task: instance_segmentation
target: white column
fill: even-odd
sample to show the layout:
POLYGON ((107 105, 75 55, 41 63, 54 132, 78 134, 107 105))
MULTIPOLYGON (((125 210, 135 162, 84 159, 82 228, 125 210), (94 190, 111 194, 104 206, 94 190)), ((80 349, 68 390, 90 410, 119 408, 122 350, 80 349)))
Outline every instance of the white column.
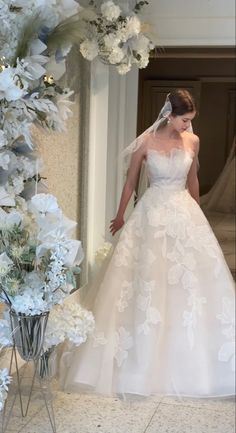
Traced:
POLYGON ((90 109, 90 128, 89 149, 88 202, 88 222, 87 245, 87 257, 89 268, 89 274, 92 270, 94 265, 94 258, 96 250, 103 244, 105 237, 105 224, 106 202, 106 187, 107 169, 106 165, 107 157, 107 142, 108 120, 108 107, 109 85, 109 68, 98 61, 94 61, 91 65, 91 86, 90 109))
MULTIPOLYGON (((120 156, 123 149, 136 138, 137 118, 138 88, 138 68, 133 68, 126 76, 120 76, 114 68, 110 68, 109 87, 109 105, 108 128, 107 179, 106 202, 106 239, 111 241, 112 237, 109 233, 109 223, 111 218, 115 216, 119 202, 125 178, 124 168, 120 156)), ((131 199, 126 216, 133 207, 131 199)))
MULTIPOLYGON (((87 245, 87 257, 89 268, 89 275, 93 274, 95 254, 98 248, 102 246, 105 240, 112 240, 109 230, 110 219, 115 215, 119 202, 124 180, 124 170, 119 157, 121 152, 136 136, 137 109, 138 87, 138 70, 135 68, 125 76, 120 76, 114 68, 106 66, 96 61, 91 64, 91 84, 90 117, 89 157, 88 190, 88 222, 87 245)), ((132 209, 132 200, 129 205, 132 209)))

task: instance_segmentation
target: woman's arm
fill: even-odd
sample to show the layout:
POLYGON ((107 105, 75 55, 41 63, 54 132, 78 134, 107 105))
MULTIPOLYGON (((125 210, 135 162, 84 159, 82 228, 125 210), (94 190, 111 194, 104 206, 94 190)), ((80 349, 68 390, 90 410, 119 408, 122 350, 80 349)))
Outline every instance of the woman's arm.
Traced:
POLYGON ((188 174, 187 181, 187 186, 189 191, 191 195, 196 201, 199 205, 200 203, 199 190, 199 185, 197 173, 198 169, 198 163, 199 143, 199 139, 195 134, 194 138, 193 143, 194 156, 192 164, 188 174))
POLYGON ((123 225, 124 223, 124 214, 129 201, 136 186, 138 179, 139 172, 141 167, 141 164, 146 152, 146 148, 143 144, 137 151, 133 153, 128 171, 126 181, 122 191, 122 193, 119 206, 116 217, 111 221, 110 230, 113 236, 123 225))

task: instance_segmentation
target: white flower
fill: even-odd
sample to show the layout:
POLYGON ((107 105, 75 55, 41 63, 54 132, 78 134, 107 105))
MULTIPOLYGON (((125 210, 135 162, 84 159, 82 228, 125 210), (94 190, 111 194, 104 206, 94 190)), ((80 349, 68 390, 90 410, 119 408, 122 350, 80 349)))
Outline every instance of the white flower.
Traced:
POLYGON ((141 23, 139 19, 136 15, 135 15, 128 18, 127 19, 126 29, 127 39, 137 35, 140 33, 141 29, 141 23))
POLYGON ((68 17, 74 15, 78 10, 79 6, 77 2, 73 0, 53 0, 53 6, 58 14, 60 19, 65 19, 63 18, 68 17))
POLYGON ((8 193, 13 196, 16 195, 20 194, 23 191, 24 187, 24 178, 22 174, 18 173, 15 174, 9 177, 7 188, 8 193))
POLYGON ((10 321, 5 319, 1 319, 0 322, 0 346, 4 347, 13 345, 12 344, 12 340, 11 331, 10 321))
POLYGON ((15 206, 15 200, 13 196, 7 191, 6 191, 5 187, 1 186, 0 187, 0 206, 15 206))
POLYGON ((12 260, 9 258, 5 252, 1 253, 3 254, 0 254, 0 277, 7 275, 10 269, 13 264, 12 260))
POLYGON ((94 330, 95 324, 93 314, 89 311, 83 308, 82 308, 80 304, 66 303, 64 304, 53 307, 50 313, 48 322, 46 330, 45 341, 45 350, 49 349, 49 348, 62 342, 67 339, 72 342, 77 346, 86 341, 88 335, 90 335, 94 330))
POLYGON ((39 272, 40 271, 33 271, 28 273, 27 273, 24 279, 24 282, 26 286, 30 287, 35 290, 40 291, 44 288, 45 282, 44 280, 45 278, 44 274, 39 272))
POLYGON ((106 35, 105 35, 103 39, 105 47, 109 50, 112 50, 113 48, 117 48, 120 42, 120 40, 115 33, 110 33, 106 35))
POLYGON ((3 388, 6 392, 8 390, 8 386, 11 381, 11 379, 9 375, 8 369, 6 368, 2 369, 0 369, 0 388, 2 392, 3 388))
POLYGON ((145 68, 146 68, 149 62, 149 54, 144 54, 146 55, 141 55, 139 60, 137 62, 138 66, 140 69, 145 68))
POLYGON ((153 48, 152 46, 150 47, 151 43, 150 39, 146 36, 142 34, 139 34, 138 36, 132 39, 131 44, 132 49, 141 54, 144 53, 148 54, 151 47, 152 48, 153 48))
POLYGON ((41 171, 43 167, 42 160, 40 159, 31 159, 25 156, 20 156, 16 159, 18 159, 18 166, 20 170, 21 168, 24 178, 26 180, 33 177, 34 176, 39 172, 41 171))
POLYGON ((96 40, 91 40, 85 39, 80 45, 80 51, 84 58, 91 61, 97 56, 99 52, 98 45, 96 40))
POLYGON ((118 72, 120 75, 124 75, 129 72, 131 68, 131 64, 122 63, 116 67, 118 72))
POLYGON ((37 194, 33 196, 29 203, 29 209, 36 215, 46 216, 48 214, 57 214, 60 210, 59 206, 58 205, 56 197, 50 194, 40 193, 42 194, 37 194))
POLYGON ((26 90, 23 86, 21 89, 21 83, 19 79, 15 73, 14 68, 8 67, 3 70, 0 74, 0 99, 4 99, 4 98, 8 101, 14 101, 24 96, 26 92, 26 90))
POLYGON ((5 134, 3 130, 0 130, 0 148, 4 147, 7 143, 7 140, 5 134))
POLYGON ((107 1, 101 5, 101 11, 104 17, 109 21, 115 21, 120 16, 121 12, 121 11, 120 7, 114 4, 114 2, 109 0, 110 1, 107 1))
POLYGON ((63 264, 68 267, 74 267, 72 266, 78 265, 83 261, 84 255, 81 242, 79 240, 75 240, 71 239, 73 240, 66 240, 62 245, 67 249, 67 253, 64 256, 63 260, 63 264))
POLYGON ((12 308, 16 313, 20 313, 28 315, 35 315, 40 314, 49 310, 49 306, 47 301, 42 298, 44 298, 44 294, 43 292, 39 292, 35 293, 35 291, 30 288, 26 288, 23 293, 17 295, 11 298, 12 308))
POLYGON ((10 161, 10 155, 6 152, 0 152, 0 167, 4 169, 2 170, 8 170, 8 168, 10 161))
POLYGON ((119 64, 121 62, 125 55, 124 51, 121 48, 117 47, 115 48, 114 48, 108 58, 109 62, 112 64, 119 64))

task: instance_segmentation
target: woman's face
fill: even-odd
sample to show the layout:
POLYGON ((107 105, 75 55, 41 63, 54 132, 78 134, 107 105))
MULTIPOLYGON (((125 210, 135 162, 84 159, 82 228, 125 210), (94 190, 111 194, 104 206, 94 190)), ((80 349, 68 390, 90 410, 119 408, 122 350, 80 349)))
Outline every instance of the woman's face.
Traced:
POLYGON ((170 122, 172 126, 176 131, 180 133, 183 132, 188 129, 190 125, 196 114, 196 111, 188 113, 186 113, 182 115, 178 115, 174 116, 175 115, 170 115, 170 122))

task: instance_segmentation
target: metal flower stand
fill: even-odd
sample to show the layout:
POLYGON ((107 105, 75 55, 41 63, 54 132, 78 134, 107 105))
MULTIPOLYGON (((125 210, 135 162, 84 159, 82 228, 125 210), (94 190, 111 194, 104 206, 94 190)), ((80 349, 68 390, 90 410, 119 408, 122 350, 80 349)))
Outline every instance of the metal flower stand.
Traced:
POLYGON ((48 313, 42 314, 38 316, 20 316, 10 311, 10 315, 12 331, 13 345, 11 355, 9 373, 15 372, 13 375, 13 383, 10 385, 9 392, 15 384, 15 391, 11 402, 6 400, 2 418, 2 433, 7 433, 7 429, 12 416, 17 399, 19 396, 21 418, 26 418, 29 412, 29 409, 33 394, 40 394, 43 404, 46 409, 51 427, 53 433, 56 433, 56 429, 52 398, 51 382, 47 367, 49 362, 47 356, 43 351, 43 343, 48 317, 48 313), (18 353, 25 362, 21 368, 19 362, 18 353))

